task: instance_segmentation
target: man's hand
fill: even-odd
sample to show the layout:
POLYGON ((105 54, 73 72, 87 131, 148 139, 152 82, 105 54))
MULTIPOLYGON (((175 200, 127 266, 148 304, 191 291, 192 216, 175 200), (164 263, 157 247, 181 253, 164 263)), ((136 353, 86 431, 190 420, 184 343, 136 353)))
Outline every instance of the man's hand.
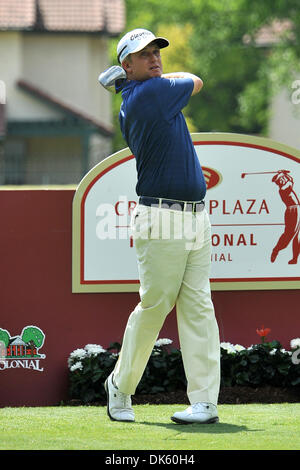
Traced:
POLYGON ((190 78, 192 79, 194 83, 194 87, 193 91, 191 95, 192 96, 200 92, 200 91, 203 86, 203 82, 200 77, 197 76, 193 74, 185 72, 174 72, 172 73, 164 74, 160 77, 165 78, 190 78))

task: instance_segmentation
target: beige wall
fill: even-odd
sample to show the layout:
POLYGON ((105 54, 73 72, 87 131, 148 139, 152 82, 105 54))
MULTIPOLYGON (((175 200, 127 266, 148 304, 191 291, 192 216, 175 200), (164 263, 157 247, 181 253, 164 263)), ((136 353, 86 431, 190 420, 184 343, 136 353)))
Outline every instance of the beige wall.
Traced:
POLYGON ((28 120, 60 118, 64 115, 59 111, 38 100, 16 86, 16 80, 25 79, 38 87, 106 124, 111 125, 111 96, 99 84, 97 79, 100 72, 109 66, 109 60, 107 54, 107 39, 81 34, 76 35, 62 34, 34 34, 18 32, 0 32, 0 80, 3 80, 6 86, 7 100, 7 115, 8 119, 28 120))
POLYGON ((16 82, 23 77, 23 35, 19 32, 0 32, 0 80, 3 80, 6 86, 6 101, 7 105, 6 110, 8 120, 15 119, 31 119, 40 118, 49 119, 61 116, 61 113, 54 111, 44 104, 36 100, 34 100, 16 86, 16 82))
POLYGON ((97 119, 107 124, 111 123, 111 106, 109 94, 101 88, 97 81, 99 73, 108 66, 107 47, 107 40, 103 38, 95 38, 91 36, 79 34, 75 35, 63 34, 24 34, 23 39, 23 73, 22 78, 37 85, 47 92, 97 119))
MULTIPOLYGON (((98 84, 98 75, 109 66, 107 38, 81 34, 39 34, 16 32, 0 32, 0 81, 4 82, 6 90, 6 111, 8 120, 39 120, 60 119, 65 117, 65 113, 32 96, 17 86, 16 82, 21 79, 26 80, 44 91, 107 125, 111 125, 112 118, 111 105, 111 95, 98 84)), ((57 184, 78 183, 82 176, 82 143, 79 137, 45 138, 25 138, 26 184, 57 184)), ((111 153, 111 140, 96 134, 91 136, 89 143, 89 169, 111 153)), ((21 139, 10 139, 10 153, 14 156, 14 142, 19 145, 21 139)), ((2 168, 0 168, 0 185, 4 177, 2 168)))
POLYGON ((300 149, 300 103, 297 104, 292 102, 292 94, 294 90, 291 87, 291 90, 282 90, 274 99, 271 106, 271 116, 269 126, 269 137, 274 140, 281 142, 295 148, 300 149))

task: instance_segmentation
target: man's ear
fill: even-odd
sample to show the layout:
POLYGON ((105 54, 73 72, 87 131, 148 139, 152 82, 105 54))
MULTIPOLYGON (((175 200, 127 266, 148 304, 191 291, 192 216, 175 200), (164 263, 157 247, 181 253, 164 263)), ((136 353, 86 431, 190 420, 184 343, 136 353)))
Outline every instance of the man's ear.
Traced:
POLYGON ((122 66, 126 72, 127 76, 128 74, 128 73, 132 72, 132 65, 131 61, 125 59, 122 63, 122 66))

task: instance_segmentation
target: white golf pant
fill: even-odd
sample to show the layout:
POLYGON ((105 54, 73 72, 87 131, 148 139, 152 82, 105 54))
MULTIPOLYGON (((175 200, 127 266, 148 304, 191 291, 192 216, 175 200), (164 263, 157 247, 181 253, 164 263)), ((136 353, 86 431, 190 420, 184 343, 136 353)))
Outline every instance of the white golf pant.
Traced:
POLYGON ((191 404, 201 401, 217 404, 220 379, 220 354, 219 333, 211 297, 209 280, 211 257, 211 228, 208 215, 205 209, 198 213, 186 212, 138 205, 133 213, 131 226, 136 248, 140 281, 140 301, 129 317, 119 357, 114 372, 114 381, 121 392, 133 395, 141 378, 166 317, 176 304, 179 340, 187 383, 187 394, 191 404))

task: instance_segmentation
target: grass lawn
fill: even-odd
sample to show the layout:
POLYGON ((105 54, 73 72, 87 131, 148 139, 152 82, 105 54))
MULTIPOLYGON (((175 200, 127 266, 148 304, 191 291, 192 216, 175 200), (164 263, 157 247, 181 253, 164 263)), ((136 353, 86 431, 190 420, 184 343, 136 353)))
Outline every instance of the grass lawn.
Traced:
POLYGON ((184 410, 186 405, 135 405, 136 423, 120 423, 110 421, 106 414, 106 407, 64 407, 4 408, 0 409, 0 429, 1 435, 0 450, 204 450, 300 450, 300 403, 298 404, 260 404, 238 405, 219 405, 220 423, 204 425, 179 425, 171 422, 170 417, 174 411, 184 410))

